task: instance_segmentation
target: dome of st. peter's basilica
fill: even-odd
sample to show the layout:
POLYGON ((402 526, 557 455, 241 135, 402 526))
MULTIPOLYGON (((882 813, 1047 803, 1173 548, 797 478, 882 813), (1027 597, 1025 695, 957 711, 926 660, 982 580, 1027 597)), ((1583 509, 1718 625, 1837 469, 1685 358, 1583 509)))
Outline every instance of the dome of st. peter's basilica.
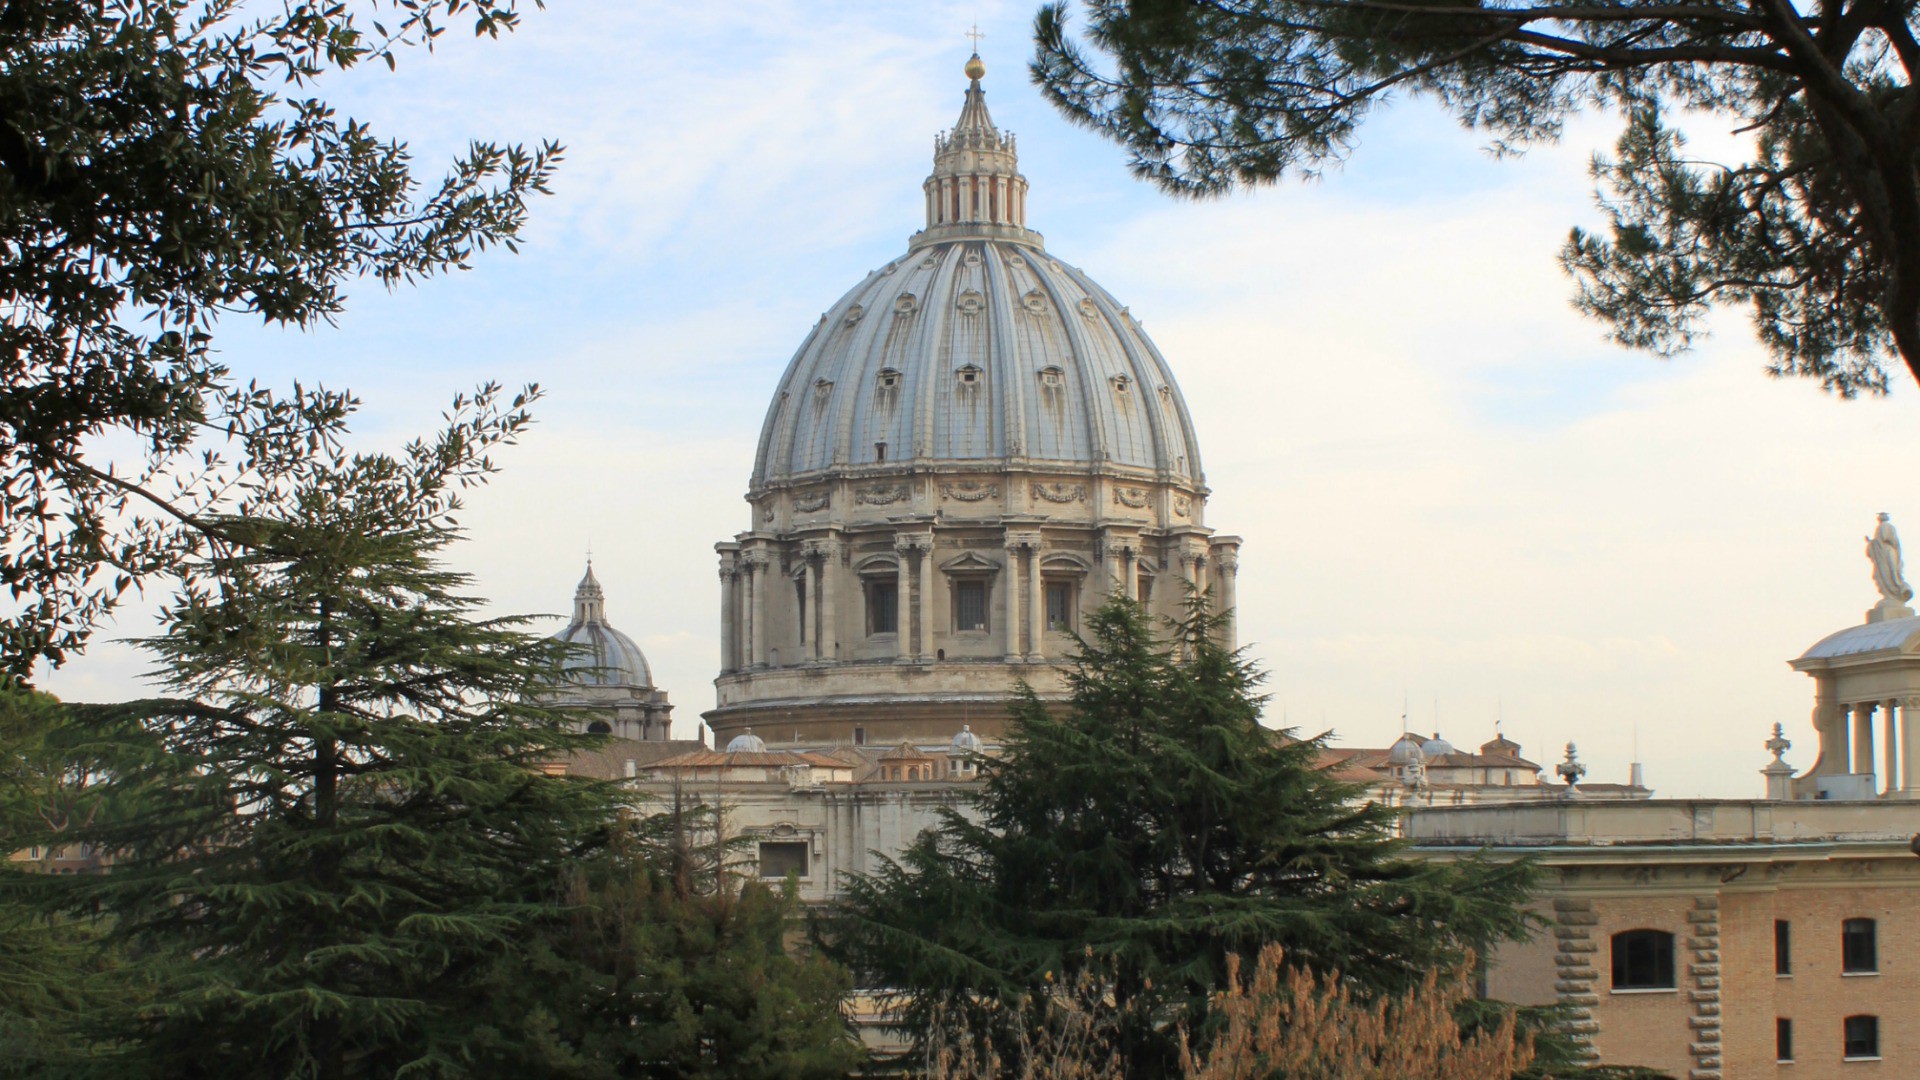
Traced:
POLYGON ((1189 587, 1210 588, 1230 608, 1238 539, 1211 534, 1197 437, 1171 370, 1128 309, 1079 269, 1053 256, 1026 223, 1027 180, 1018 172, 1015 140, 991 121, 975 56, 959 121, 936 139, 934 169, 923 185, 926 223, 903 254, 870 274, 824 313, 786 368, 764 421, 748 493, 753 525, 720 550, 724 642, 718 707, 705 716, 719 743, 750 725, 772 745, 948 740, 966 727, 995 734, 1019 678, 1048 698, 1065 690, 1054 663, 1070 650, 1082 616, 1120 588, 1161 614, 1174 613, 1189 587))

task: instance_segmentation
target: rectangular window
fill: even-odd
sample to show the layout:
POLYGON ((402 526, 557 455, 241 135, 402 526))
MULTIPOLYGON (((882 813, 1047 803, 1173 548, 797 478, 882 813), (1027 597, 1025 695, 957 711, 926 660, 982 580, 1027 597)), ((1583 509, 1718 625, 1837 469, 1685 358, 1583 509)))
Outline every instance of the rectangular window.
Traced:
POLYGON ((987 600, 988 586, 984 580, 959 580, 953 584, 954 616, 954 627, 956 631, 984 631, 988 629, 987 600))
POLYGON ((1776 1018, 1776 1060, 1780 1062, 1790 1062, 1794 1060, 1793 1043, 1793 1027, 1792 1020, 1788 1018, 1776 1018))
POLYGON ((1848 1059, 1875 1058, 1880 1056, 1878 1037, 1878 1017, 1869 1015, 1848 1016, 1844 1021, 1844 1057, 1848 1059))
POLYGON ((1623 932, 1613 935, 1611 941, 1612 981, 1614 990, 1666 990, 1676 988, 1674 934, 1649 929, 1623 932))
POLYGON ((1788 920, 1776 920, 1774 940, 1776 975, 1782 976, 1791 974, 1791 928, 1788 920))
POLYGON ((1047 627, 1051 630, 1069 632, 1075 629, 1074 614, 1074 586, 1072 582, 1045 582, 1044 593, 1047 627))
POLYGON ((864 728, 856 726, 853 730, 853 743, 856 745, 864 745, 866 742, 866 733, 864 728))
POLYGON ((1874 973, 1878 972, 1876 923, 1873 919, 1855 918, 1846 920, 1843 924, 1842 959, 1844 973, 1855 974, 1874 973))
POLYGON ((872 580, 866 584, 868 635, 896 634, 898 630, 898 591, 896 582, 872 580))
POLYGON ((763 842, 758 845, 758 873, 760 878, 781 879, 791 874, 804 878, 808 875, 808 844, 803 842, 763 842))
POLYGON ((806 582, 803 578, 795 581, 799 629, 799 641, 804 644, 809 641, 806 586, 806 582))
POLYGON ((1139 603, 1148 607, 1151 603, 1153 579, 1145 574, 1138 577, 1137 595, 1139 603))

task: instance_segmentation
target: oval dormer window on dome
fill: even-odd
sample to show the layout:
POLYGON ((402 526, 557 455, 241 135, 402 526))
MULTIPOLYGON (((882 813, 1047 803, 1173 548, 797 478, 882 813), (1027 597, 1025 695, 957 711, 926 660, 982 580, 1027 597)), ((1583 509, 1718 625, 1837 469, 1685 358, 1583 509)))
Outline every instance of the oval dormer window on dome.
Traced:
POLYGON ((1116 394, 1126 395, 1131 390, 1132 384, 1130 377, 1124 374, 1113 376, 1110 381, 1116 394))

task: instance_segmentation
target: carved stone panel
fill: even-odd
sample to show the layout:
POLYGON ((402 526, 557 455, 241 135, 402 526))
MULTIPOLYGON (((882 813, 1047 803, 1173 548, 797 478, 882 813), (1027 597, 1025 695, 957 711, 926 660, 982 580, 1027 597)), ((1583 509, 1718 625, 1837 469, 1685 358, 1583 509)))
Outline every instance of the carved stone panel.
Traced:
POLYGON ((1052 503, 1063 504, 1085 501, 1086 487, 1082 484, 1069 484, 1062 482, 1033 482, 1030 487, 1032 496, 1052 503))
POLYGON ((905 501, 909 498, 909 489, 904 485, 876 485, 859 489, 855 496, 856 503, 864 505, 883 506, 905 501))

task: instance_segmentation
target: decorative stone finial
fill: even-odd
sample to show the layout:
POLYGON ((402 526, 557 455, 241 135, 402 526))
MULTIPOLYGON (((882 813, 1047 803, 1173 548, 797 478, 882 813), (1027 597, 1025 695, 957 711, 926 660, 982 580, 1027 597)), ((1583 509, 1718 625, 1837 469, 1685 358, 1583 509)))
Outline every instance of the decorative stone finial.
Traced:
POLYGON ((1791 742, 1784 737, 1783 725, 1779 723, 1774 723, 1772 737, 1764 744, 1766 749, 1773 753, 1775 762, 1783 764, 1783 755, 1786 750, 1791 748, 1791 742))
POLYGON ((1760 771, 1766 780, 1766 798, 1771 801, 1783 801, 1791 798, 1791 782, 1793 770, 1783 759, 1784 752, 1792 746, 1791 742, 1785 738, 1782 724, 1774 723, 1772 737, 1763 744, 1773 755, 1773 761, 1760 771))
POLYGON ((1578 761, 1576 745, 1570 741, 1566 747, 1566 756, 1564 761, 1555 767, 1555 773, 1566 782, 1568 789, 1567 794, 1572 795, 1577 784, 1587 774, 1587 767, 1578 761))

